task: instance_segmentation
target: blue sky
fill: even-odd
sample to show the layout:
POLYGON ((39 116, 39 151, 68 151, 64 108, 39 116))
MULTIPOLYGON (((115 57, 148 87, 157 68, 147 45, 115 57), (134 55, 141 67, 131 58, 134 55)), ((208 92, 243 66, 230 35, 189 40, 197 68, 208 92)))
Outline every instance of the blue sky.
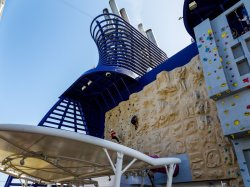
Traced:
MULTIPOLYGON (((108 0, 6 0, 6 5, 0 25, 0 123, 11 123, 37 125, 46 112, 52 107, 62 93, 83 73, 97 64, 98 60, 98 55, 96 47, 89 33, 89 27, 93 18, 102 12, 102 9, 109 6, 108 0)), ((163 0, 117 0, 118 8, 126 8, 133 26, 143 22, 145 29, 152 28, 158 41, 160 47, 170 56, 171 56, 190 44, 191 39, 185 30, 182 20, 177 20, 182 14, 182 8, 184 0, 171 1, 163 0)))

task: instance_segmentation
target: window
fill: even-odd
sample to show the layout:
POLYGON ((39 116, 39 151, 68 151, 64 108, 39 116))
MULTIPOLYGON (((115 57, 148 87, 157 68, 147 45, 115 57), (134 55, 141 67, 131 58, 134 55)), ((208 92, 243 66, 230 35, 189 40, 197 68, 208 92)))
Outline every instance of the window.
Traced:
POLYGON ((239 7, 238 8, 227 15, 227 20, 231 30, 232 34, 234 38, 234 39, 244 34, 249 31, 250 31, 250 22, 249 15, 244 5, 243 5, 239 7))
POLYGON ((240 57, 244 56, 243 48, 242 47, 241 43, 240 43, 236 44, 236 45, 232 47, 232 51, 235 59, 239 58, 240 57))
POLYGON ((247 59, 244 59, 244 60, 237 62, 237 66, 240 74, 242 76, 246 74, 250 73, 250 67, 248 62, 247 59))
POLYGON ((249 174, 250 174, 250 149, 246 149, 248 150, 243 150, 243 152, 245 159, 249 174))
POLYGON ((250 38, 246 39, 246 43, 249 53, 250 51, 250 38))

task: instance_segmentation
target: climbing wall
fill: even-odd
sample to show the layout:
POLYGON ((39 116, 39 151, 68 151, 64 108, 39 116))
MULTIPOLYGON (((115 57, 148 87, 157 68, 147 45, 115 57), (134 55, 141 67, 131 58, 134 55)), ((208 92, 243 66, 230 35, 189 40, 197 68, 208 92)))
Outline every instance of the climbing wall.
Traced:
POLYGON ((213 20, 207 19, 194 28, 195 33, 200 56, 202 60, 203 68, 209 96, 216 101, 222 128, 225 135, 230 135, 234 139, 237 133, 245 136, 250 135, 250 109, 249 111, 250 95, 250 32, 240 34, 235 32, 234 28, 230 28, 227 19, 227 15, 242 5, 242 3, 238 3, 233 8, 228 10, 213 20))
POLYGON ((187 154, 190 160, 191 171, 186 168, 182 168, 192 173, 192 180, 197 181, 223 179, 230 179, 232 185, 241 186, 238 168, 230 141, 224 137, 219 123, 215 103, 213 100, 209 99, 206 89, 202 67, 198 55, 187 65, 169 72, 162 72, 158 75, 156 80, 148 85, 141 91, 130 96, 129 100, 122 102, 115 108, 106 113, 105 128, 105 138, 111 140, 109 133, 109 128, 115 130, 123 145, 136 149, 149 155, 170 156, 182 154, 187 154), (131 123, 131 119, 136 116, 138 120, 138 126, 136 131, 136 126, 131 123))

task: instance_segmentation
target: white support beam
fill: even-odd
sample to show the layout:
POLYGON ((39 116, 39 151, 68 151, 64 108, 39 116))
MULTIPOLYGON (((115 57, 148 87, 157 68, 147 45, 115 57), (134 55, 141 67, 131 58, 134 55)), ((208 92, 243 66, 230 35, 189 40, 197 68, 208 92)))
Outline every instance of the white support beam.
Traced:
POLYGON ((122 173, 123 157, 124 156, 123 153, 117 152, 117 156, 116 167, 115 176, 115 180, 114 187, 120 187, 122 173))
POLYGON ((133 166, 131 165, 135 163, 137 159, 135 157, 122 171, 122 175, 125 171, 126 172, 127 169, 131 166, 133 166))
POLYGON ((106 148, 103 148, 104 151, 106 155, 107 156, 110 163, 115 174, 116 170, 116 169, 112 161, 108 152, 106 148))
POLYGON ((168 164, 170 165, 165 165, 166 170, 167 174, 167 180, 166 187, 172 187, 172 184, 173 176, 176 166, 176 164, 168 164))

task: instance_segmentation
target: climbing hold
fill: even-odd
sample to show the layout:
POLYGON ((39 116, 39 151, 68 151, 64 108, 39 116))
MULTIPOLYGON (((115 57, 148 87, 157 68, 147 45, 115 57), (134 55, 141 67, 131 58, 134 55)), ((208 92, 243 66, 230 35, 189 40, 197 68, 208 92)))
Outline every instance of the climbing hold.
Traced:
POLYGON ((209 29, 208 31, 208 35, 212 35, 213 33, 212 29, 209 29))
POLYGON ((210 76, 211 74, 211 72, 208 72, 207 75, 210 76))
POLYGON ((234 123, 235 127, 236 126, 240 125, 240 121, 239 120, 235 120, 234 123))
POLYGON ((237 99, 241 97, 237 94, 233 96, 233 97, 237 99))
POLYGON ((225 101, 221 101, 221 104, 224 105, 225 103, 225 101))
POLYGON ((225 87, 227 84, 226 83, 222 83, 221 86, 221 87, 225 87))
POLYGON ((225 109, 224 114, 228 115, 229 111, 230 110, 226 110, 225 109))
POLYGON ((235 135, 233 134, 231 136, 233 140, 235 137, 235 135))
POLYGON ((214 52, 218 51, 218 48, 216 46, 213 50, 214 52))
POLYGON ((222 69, 224 67, 220 66, 219 65, 218 69, 222 69))
POLYGON ((235 106, 236 104, 235 103, 231 103, 231 106, 235 106))
POLYGON ((250 105, 246 105, 248 106, 245 108, 250 109, 250 105))
POLYGON ((210 86, 208 86, 208 90, 211 90, 213 88, 210 86))
POLYGON ((231 84, 235 87, 237 87, 239 85, 236 83, 231 84))
POLYGON ((220 62, 224 61, 223 60, 221 56, 220 58, 220 62))
POLYGON ((224 125, 227 127, 228 127, 231 125, 229 124, 224 125))
POLYGON ((228 62, 225 63, 228 65, 230 65, 232 63, 228 61, 228 62))
POLYGON ((218 97, 221 97, 222 94, 219 93, 215 95, 218 97))
POLYGON ((246 116, 250 116, 250 112, 245 112, 244 115, 246 116))
POLYGON ((203 61, 207 62, 205 61, 209 60, 207 58, 203 58, 203 61))
POLYGON ((216 79, 219 80, 220 78, 220 76, 217 76, 216 79))
POLYGON ((201 44, 196 47, 200 48, 202 47, 202 44, 201 44))
POLYGON ((249 83, 250 82, 249 78, 245 78, 244 80, 243 78, 243 83, 249 83))
POLYGON ((230 90, 226 90, 226 93, 230 93, 231 91, 230 90))
POLYGON ((241 127, 243 128, 240 128, 240 130, 245 130, 245 127, 241 127))
POLYGON ((223 38, 225 38, 227 36, 227 32, 223 32, 221 36, 223 38))

